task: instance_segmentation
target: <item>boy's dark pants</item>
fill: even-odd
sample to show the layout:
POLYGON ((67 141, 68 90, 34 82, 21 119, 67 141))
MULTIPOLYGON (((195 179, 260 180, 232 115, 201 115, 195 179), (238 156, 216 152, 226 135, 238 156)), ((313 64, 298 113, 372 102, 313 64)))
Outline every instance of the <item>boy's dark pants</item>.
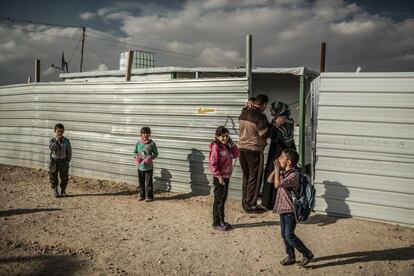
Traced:
POLYGON ((143 198, 153 199, 154 198, 153 187, 153 170, 151 169, 152 170, 144 171, 138 170, 138 178, 140 190, 140 197, 143 198))
POLYGON ((224 222, 224 216, 225 218, 224 209, 226 200, 227 200, 229 184, 229 179, 224 179, 224 181, 225 185, 220 184, 218 178, 214 177, 213 179, 214 189, 214 193, 213 214, 213 224, 216 225, 220 224, 220 223, 224 222))
POLYGON ((295 253, 294 248, 307 257, 312 253, 294 233, 296 225, 296 221, 294 213, 287 213, 285 214, 280 214, 280 220, 281 234, 286 248, 286 252, 291 259, 295 259, 295 253))
POLYGON ((65 191, 66 188, 68 183, 69 175, 68 177, 69 166, 69 162, 66 160, 54 160, 52 159, 49 166, 49 173, 51 185, 52 190, 53 189, 57 189, 59 182, 59 176, 61 181, 60 186, 62 191, 65 191))
POLYGON ((242 206, 244 210, 249 209, 257 205, 257 201, 261 184, 263 169, 263 152, 259 151, 253 151, 245 149, 241 149, 239 158, 241 167, 243 172, 242 195, 242 206))

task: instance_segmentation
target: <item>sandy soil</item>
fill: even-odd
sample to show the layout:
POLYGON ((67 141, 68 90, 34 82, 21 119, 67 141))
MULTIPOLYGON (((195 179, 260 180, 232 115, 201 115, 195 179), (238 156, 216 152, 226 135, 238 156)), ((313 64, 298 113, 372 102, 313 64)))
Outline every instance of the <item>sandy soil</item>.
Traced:
POLYGON ((414 229, 405 227, 353 219, 342 219, 314 214, 307 224, 298 225, 297 233, 315 254, 315 258, 306 269, 297 266, 283 267, 278 263, 284 256, 284 249, 280 234, 277 215, 268 212, 261 214, 250 215, 242 212, 238 201, 229 201, 226 207, 227 220, 236 228, 229 232, 216 232, 211 227, 212 199, 208 196, 194 196, 186 194, 165 193, 157 194, 155 201, 148 203, 136 201, 136 189, 126 184, 75 177, 71 177, 68 189, 70 197, 57 199, 52 198, 47 171, 0 165, 0 275, 7 275, 227 275, 406 275, 414 275, 414 229))

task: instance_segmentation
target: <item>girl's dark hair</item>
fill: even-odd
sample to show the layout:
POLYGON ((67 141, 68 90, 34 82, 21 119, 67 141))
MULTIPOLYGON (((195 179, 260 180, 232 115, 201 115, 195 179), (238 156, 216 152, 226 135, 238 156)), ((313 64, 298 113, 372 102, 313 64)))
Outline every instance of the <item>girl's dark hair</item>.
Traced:
POLYGON ((140 133, 142 134, 146 133, 144 134, 151 134, 151 129, 148 127, 142 127, 140 133))
POLYGON ((226 127, 222 126, 218 126, 220 127, 217 127, 215 134, 216 136, 220 136, 226 133, 229 133, 229 131, 226 127))
POLYGON ((60 123, 59 123, 55 125, 54 130, 55 131, 58 129, 63 129, 64 131, 64 125, 60 123))

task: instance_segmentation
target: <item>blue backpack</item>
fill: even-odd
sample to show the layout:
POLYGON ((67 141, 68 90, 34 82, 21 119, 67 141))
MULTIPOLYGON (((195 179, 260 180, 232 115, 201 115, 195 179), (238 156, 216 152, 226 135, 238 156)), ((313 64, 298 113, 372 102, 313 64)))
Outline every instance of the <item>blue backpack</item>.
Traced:
POLYGON ((293 204, 295 211, 295 217, 298 222, 303 222, 307 220, 310 214, 313 209, 315 202, 315 193, 316 191, 314 187, 310 182, 307 176, 301 172, 299 172, 300 180, 299 193, 297 198, 295 194, 292 189, 290 192, 293 204))

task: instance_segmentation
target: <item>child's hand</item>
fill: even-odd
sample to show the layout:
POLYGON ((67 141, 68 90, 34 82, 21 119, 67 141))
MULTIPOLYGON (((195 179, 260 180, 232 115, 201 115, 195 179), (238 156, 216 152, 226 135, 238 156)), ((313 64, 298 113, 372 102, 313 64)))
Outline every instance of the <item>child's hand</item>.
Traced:
POLYGON ((152 161, 151 156, 150 158, 149 156, 145 158, 143 162, 144 162, 145 165, 147 165, 151 163, 152 161))
POLYGON ((135 161, 138 166, 142 161, 142 158, 138 153, 135 157, 135 161))
POLYGON ((218 177, 219 182, 221 185, 225 185, 224 179, 220 176, 221 177, 218 177))
POLYGON ((278 159, 277 159, 274 161, 274 165, 275 169, 280 170, 281 166, 281 165, 278 159))

